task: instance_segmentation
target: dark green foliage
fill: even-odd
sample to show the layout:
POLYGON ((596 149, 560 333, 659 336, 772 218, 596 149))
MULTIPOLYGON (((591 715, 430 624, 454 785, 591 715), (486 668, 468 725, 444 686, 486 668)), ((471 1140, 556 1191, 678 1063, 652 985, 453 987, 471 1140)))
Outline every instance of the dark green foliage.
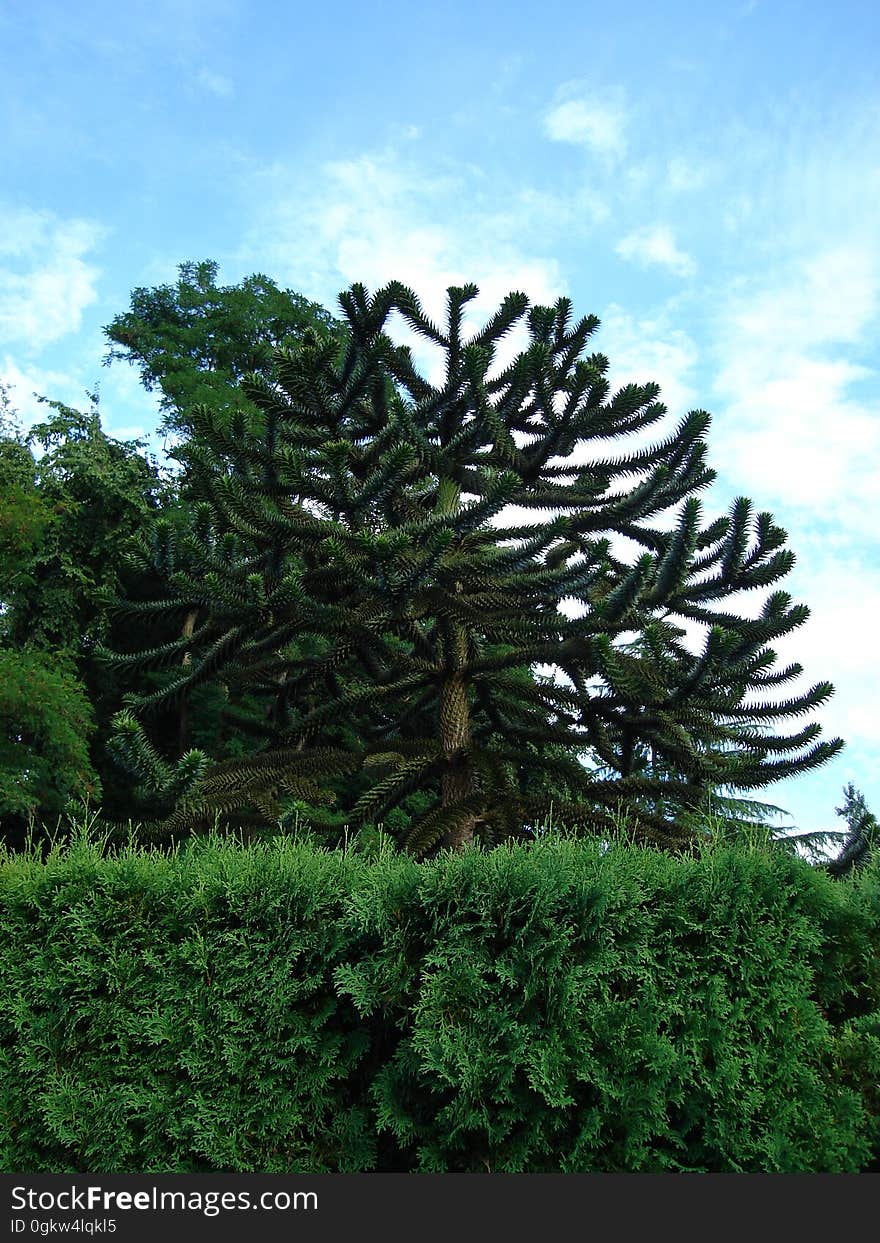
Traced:
POLYGON ((27 690, 20 677, 11 680, 5 689, 4 715, 15 738, 14 721, 24 713, 29 722, 19 757, 8 761, 14 770, 28 770, 28 807, 38 823, 55 821, 61 791, 102 790, 107 807, 120 815, 129 791, 117 798, 118 775, 109 762, 105 747, 111 717, 120 708, 124 676, 94 661, 95 646, 101 640, 142 643, 144 637, 128 627, 125 635, 113 635, 104 596, 140 589, 140 582, 126 576, 126 548, 169 500, 170 490, 153 460, 144 455, 142 441, 120 441, 103 433, 97 408, 84 413, 56 402, 45 402, 50 416, 25 434, 5 424, 0 432, 0 650, 10 669, 45 668, 44 691, 58 703, 56 721, 47 707, 38 725, 38 700, 14 707, 16 688, 27 690), (67 742, 63 758, 52 741, 72 728, 77 737, 73 751, 67 742), (31 761, 37 752, 45 757, 36 767, 31 761), (78 754, 86 747, 84 764, 78 754))
POLYGON ((90 705, 70 663, 65 664, 57 655, 37 650, 16 651, 0 649, 0 840, 21 843, 31 818, 57 818, 69 800, 98 799, 102 789, 90 761, 88 741, 95 728, 90 705))
POLYGON ((7 643, 17 646, 32 645, 82 656, 107 635, 106 614, 100 599, 105 591, 118 592, 124 585, 121 577, 125 548, 133 536, 140 533, 167 498, 168 490, 154 461, 143 454, 143 441, 119 441, 103 432, 97 406, 85 413, 56 402, 45 402, 52 412, 45 422, 33 426, 25 437, 0 443, 7 462, 15 452, 30 473, 28 507, 33 509, 27 559, 19 555, 17 576, 10 582, 0 578, 0 597, 6 606, 4 629, 7 643), (31 446, 39 446, 39 456, 32 455, 31 446))
MULTIPOLYGON (((309 329, 335 333, 339 326, 322 307, 256 273, 234 286, 217 285, 218 264, 209 261, 181 263, 176 284, 134 290, 129 311, 116 317, 105 331, 111 346, 106 360, 123 359, 137 366, 146 389, 161 393, 162 431, 175 433, 186 444, 200 437, 195 418, 199 403, 207 403, 235 429, 238 421, 251 419, 256 412, 238 385, 243 375, 269 373, 274 350, 281 344, 295 345, 309 329)), ((126 660, 116 667, 116 675, 133 680, 141 692, 156 693, 189 664, 187 634, 203 614, 199 608, 157 615, 154 601, 174 575, 210 588, 219 567, 204 564, 202 543, 192 552, 191 532, 205 534, 204 515, 194 501, 185 468, 175 479, 177 503, 142 538, 140 553, 131 553, 128 582, 136 585, 125 593, 135 608, 120 616, 113 647, 125 652, 159 648, 147 667, 133 668, 126 660)), ((242 688, 231 670, 228 677, 209 686, 197 686, 152 714, 150 736, 164 761, 175 762, 191 747, 203 750, 215 763, 270 747, 277 742, 271 701, 279 686, 269 678, 268 696, 264 686, 242 688)), ((168 803, 162 790, 151 791, 140 773, 139 799, 132 801, 129 783, 129 811, 148 818, 157 816, 168 803)), ((222 564, 235 554, 251 560, 257 553, 246 535, 216 551, 222 564)), ((288 794, 287 810, 315 816, 323 806, 288 794)), ((311 654, 315 641, 306 636, 303 650, 311 654)), ((107 814, 119 820, 119 802, 107 814)), ((248 818, 248 807, 242 807, 239 820, 248 818)))
POLYGON ((388 851, 342 855, 287 841, 243 848, 214 838, 165 856, 127 849, 111 859, 81 842, 40 862, 32 857, 8 858, 0 876, 0 1167, 36 1171, 643 1171, 856 1171, 877 1160, 880 1065, 880 886, 874 866, 838 882, 790 856, 723 849, 688 860, 647 850, 563 840, 441 857, 421 865, 388 851))
POLYGON ((229 410, 242 403, 235 387, 244 374, 269 370, 273 349, 286 342, 299 339, 306 329, 320 326, 332 332, 335 321, 325 309, 290 290, 282 290, 266 276, 254 273, 236 286, 217 286, 218 264, 210 261, 180 263, 177 284, 134 289, 129 310, 115 317, 105 330, 110 346, 106 363, 119 358, 137 366, 146 390, 161 392, 162 430, 188 436, 191 432, 191 413, 195 404, 206 403, 215 409, 229 410))
MULTIPOLYGON (((785 735, 772 727, 820 706, 833 691, 827 682, 781 701, 774 693, 802 671, 797 665, 776 671, 772 643, 803 623, 809 613, 782 591, 771 592, 755 620, 725 611, 728 596, 775 583, 793 565, 784 530, 740 497, 727 516, 705 525, 696 493, 715 477, 704 461, 709 415, 693 410, 655 446, 608 455, 606 440, 653 426, 664 414, 656 385, 629 385, 609 397, 606 358, 585 353, 597 319, 572 320, 568 299, 543 308, 512 292, 486 327, 465 341, 461 318, 477 287, 449 288, 446 326, 430 324, 412 292, 395 281, 371 297, 357 284, 340 296, 347 337, 305 333, 298 348, 278 351, 274 376, 252 375, 242 382, 243 409, 195 407, 194 437, 182 454, 200 510, 186 541, 187 571, 168 574, 165 616, 199 618, 186 643, 150 644, 131 665, 146 673, 188 656, 187 665, 129 703, 144 720, 209 684, 263 700, 267 748, 350 747, 362 767, 363 790, 337 784, 338 806, 330 824, 384 822, 416 792, 428 799, 398 838, 412 853, 526 836, 550 813, 589 832, 604 832, 622 803, 642 839, 678 847, 691 836, 683 821, 715 790, 748 791, 823 763, 839 750, 842 740, 820 741, 816 722, 785 735), (394 346, 385 329, 393 311, 444 351, 445 379, 435 387, 416 371, 409 349, 394 346), (492 369, 496 348, 517 322, 527 326, 530 343, 506 367, 492 369), (699 622, 705 630, 701 652, 687 648, 681 622, 699 622), (536 515, 530 523, 508 517, 511 504, 536 515), (536 676, 538 664, 551 665, 566 681, 536 676), (618 549, 621 536, 637 547, 628 560, 618 549)), ((197 829, 218 809, 198 777, 187 789, 190 824, 197 829)), ((280 772, 263 794, 267 828, 285 815, 280 772)), ((245 758, 239 769, 241 791, 256 790, 245 758)), ((255 799, 243 796, 238 811, 253 815, 255 799)))
POLYGON ((36 551, 42 544, 46 530, 51 521, 50 508, 40 494, 37 483, 37 465, 27 443, 27 439, 18 427, 4 387, 0 383, 0 503, 0 602, 4 607, 0 620, 0 636, 9 632, 9 606, 16 593, 33 584, 32 568, 36 551))
POLYGON ((844 818, 849 828, 837 856, 825 865, 832 875, 841 876, 856 868, 864 866, 872 853, 876 851, 880 837, 880 827, 876 818, 867 807, 864 797, 850 781, 844 790, 844 801, 841 807, 836 808, 838 815, 844 818))
POLYGON ((408 1003, 402 1041, 373 1088, 381 1119, 425 1171, 778 1171, 846 1169, 860 1145, 846 1151, 861 1127, 876 1135, 876 1089, 865 1082, 878 1072, 878 892, 839 895, 798 861, 726 850, 686 862, 658 854, 613 848, 605 855, 570 844, 529 854, 518 850, 467 856, 426 868, 412 895, 375 885, 371 924, 383 950, 340 978, 365 1014, 379 1013, 382 991, 405 994, 408 1003), (838 1035, 859 1070, 866 1114, 837 1071, 838 1035), (830 937, 838 938, 833 973, 823 955, 830 937))
MULTIPOLYGON (((0 384, 0 645, 55 653, 59 662, 72 667, 91 705, 97 727, 91 739, 91 765, 100 775, 106 816, 124 821, 134 810, 129 776, 110 761, 107 745, 110 723, 130 685, 125 665, 113 669, 94 661, 95 644, 104 640, 122 652, 141 648, 155 637, 151 629, 128 616, 113 630, 106 598, 121 594, 145 603, 155 596, 168 566, 167 541, 191 519, 182 478, 160 472, 140 441, 120 441, 103 432, 96 404, 86 413, 44 398, 48 418, 25 434, 19 429, 5 389, 0 384), (128 560, 132 538, 141 540, 152 552, 145 558, 128 560)), ((257 275, 236 286, 218 287, 216 263, 182 264, 177 285, 135 290, 130 309, 107 328, 112 357, 127 359, 139 366, 146 387, 160 389, 167 429, 185 433, 192 404, 200 399, 229 410, 243 403, 235 385, 243 373, 263 368, 275 345, 297 340, 309 325, 334 330, 333 318, 321 308, 257 275)), ((197 693, 154 722, 153 738, 165 758, 174 762, 189 746, 204 747, 216 762, 254 749, 254 742, 227 713, 223 691, 216 686, 197 693)), ((53 818, 53 798, 35 809, 37 821, 53 818)), ((255 706, 247 700, 234 708, 252 717, 255 706)), ((180 627, 167 629, 162 641, 180 638, 180 627)), ((149 674, 137 682, 140 689, 152 685, 149 674)))

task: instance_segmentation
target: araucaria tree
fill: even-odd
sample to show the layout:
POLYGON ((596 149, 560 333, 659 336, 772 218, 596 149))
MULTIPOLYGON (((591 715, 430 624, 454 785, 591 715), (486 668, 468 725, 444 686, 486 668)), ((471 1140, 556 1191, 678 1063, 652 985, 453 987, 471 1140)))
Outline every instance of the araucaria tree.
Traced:
POLYGON ((708 413, 693 410, 657 444, 609 455, 606 442, 650 427, 666 413, 654 384, 626 386, 610 397, 604 356, 585 352, 598 322, 593 316, 573 322, 568 299, 544 308, 513 292, 482 329, 465 339, 462 316, 477 287, 450 287, 445 325, 431 323, 413 292, 394 281, 371 298, 360 284, 339 296, 347 328, 344 343, 312 333, 299 348, 277 353, 275 377, 253 376, 241 384, 247 404, 239 414, 201 407, 187 455, 190 481, 202 501, 186 554, 201 574, 170 575, 168 600, 144 606, 160 616, 197 619, 188 632, 134 658, 140 668, 171 666, 159 689, 136 698, 118 723, 118 754, 169 797, 164 828, 182 830, 210 824, 215 815, 276 825, 296 799, 331 803, 327 824, 389 823, 394 809, 406 809, 401 844, 415 852, 526 835, 548 817, 600 833, 621 804, 641 839, 680 844, 687 816, 713 789, 748 790, 824 763, 843 743, 819 740, 819 724, 775 733, 776 724, 805 715, 833 692, 828 682, 782 700, 773 693, 802 672, 796 664, 779 670, 770 644, 805 621, 809 611, 783 591, 769 593, 757 618, 724 607, 735 592, 774 585, 794 563, 783 529, 741 497, 721 519, 704 523, 698 494, 715 476, 705 463, 708 413), (244 701, 265 742, 261 753, 216 765, 192 751, 175 765, 154 751, 137 718, 207 682, 221 685, 233 715, 244 701), (385 330, 394 311, 443 354, 443 379, 431 384, 385 330), (525 320, 529 345, 504 366, 495 360, 499 342, 525 320), (688 646, 682 622, 699 623, 701 644, 688 646))

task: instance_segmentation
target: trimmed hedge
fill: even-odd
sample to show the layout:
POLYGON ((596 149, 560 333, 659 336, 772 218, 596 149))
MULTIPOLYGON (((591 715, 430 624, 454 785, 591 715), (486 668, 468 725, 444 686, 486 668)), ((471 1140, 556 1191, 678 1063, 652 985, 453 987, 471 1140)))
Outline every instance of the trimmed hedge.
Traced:
POLYGON ((130 850, 111 858, 84 842, 39 858, 8 857, 0 868, 0 1160, 4 1171, 103 1172, 228 1171, 855 1171, 875 1167, 880 1141, 880 874, 875 867, 839 882, 786 855, 720 849, 689 860, 637 848, 559 840, 416 863, 402 856, 329 853, 291 840, 246 847, 210 839, 169 855, 130 850))

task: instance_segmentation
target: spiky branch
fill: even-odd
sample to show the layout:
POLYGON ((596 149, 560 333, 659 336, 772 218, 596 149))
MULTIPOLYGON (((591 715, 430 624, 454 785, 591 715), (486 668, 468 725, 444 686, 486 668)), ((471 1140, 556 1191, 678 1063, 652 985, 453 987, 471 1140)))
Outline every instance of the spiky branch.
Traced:
MULTIPOLYGON (((738 591, 772 586, 792 567, 784 530, 740 497, 727 516, 704 524, 698 493, 715 478, 705 461, 709 414, 694 410, 655 444, 608 457, 601 442, 652 427, 665 413, 656 384, 628 385, 610 397, 604 356, 583 354, 598 322, 593 316, 572 322, 570 302, 530 307, 525 294, 511 293, 485 327, 464 340, 463 311, 477 287, 450 287, 444 328, 430 321, 412 291, 394 281, 372 297, 358 284, 340 296, 348 333, 344 349, 311 333, 300 348, 278 354, 275 384, 256 376, 242 384, 258 420, 200 409, 197 438, 187 450, 191 482, 203 502, 188 548, 198 574, 169 576, 168 611, 199 618, 193 634, 141 654, 142 666, 175 661, 176 673, 160 689, 132 700, 141 714, 213 679, 268 695, 274 703, 272 745, 278 753, 326 744, 340 721, 352 722, 364 787, 350 810, 353 818, 380 820, 418 789, 429 803, 409 824, 404 843, 414 851, 523 834, 550 811, 598 832, 621 801, 633 812, 641 836, 669 844, 681 838, 675 810, 691 809, 714 787, 747 790, 824 763, 843 743, 819 740, 816 723, 779 735, 770 727, 818 707, 833 691, 827 682, 783 700, 763 698, 802 673, 797 664, 777 671, 771 644, 804 622, 809 612, 780 590, 770 594, 758 619, 726 611, 723 604, 738 591), (446 354, 443 382, 431 384, 385 330, 393 311, 446 354), (494 367, 497 346, 516 324, 526 324, 529 342, 504 368, 494 367), (685 644, 684 622, 700 623, 706 638, 696 653, 685 644), (642 551, 628 560, 620 549, 627 541, 642 551), (555 677, 537 676, 538 665, 552 666, 555 677)), ((240 788, 249 791, 256 758, 239 765, 240 788)))

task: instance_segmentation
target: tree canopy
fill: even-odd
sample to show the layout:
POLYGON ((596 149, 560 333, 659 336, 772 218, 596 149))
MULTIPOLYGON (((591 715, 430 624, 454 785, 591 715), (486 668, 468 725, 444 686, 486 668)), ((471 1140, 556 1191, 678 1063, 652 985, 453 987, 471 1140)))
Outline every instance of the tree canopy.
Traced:
MULTIPOLYGON (((261 275, 220 287, 217 263, 181 263, 177 283, 133 291, 130 309, 108 324, 109 361, 126 358, 161 395, 162 430, 174 433, 182 472, 161 472, 141 441, 118 441, 103 431, 95 397, 87 413, 46 398, 47 418, 24 433, 0 385, 0 651, 4 680, 0 813, 7 836, 19 837, 28 818, 52 824, 68 797, 100 798, 109 822, 144 818, 157 833, 189 832, 216 821, 258 832, 305 822, 333 843, 358 825, 378 824, 413 852, 533 833, 548 820, 602 833, 620 810, 641 839, 679 846, 694 833, 752 831, 774 808, 743 795, 825 762, 843 744, 820 739, 815 721, 784 733, 832 693, 827 682, 785 699, 775 690, 799 676, 799 666, 777 669, 772 644, 808 616, 783 590, 769 591, 760 617, 740 617, 730 598, 745 587, 772 589, 794 561, 781 527, 741 496, 723 519, 705 523, 699 495, 714 477, 705 460, 709 415, 696 410, 637 451, 627 436, 658 424, 664 413, 654 384, 608 391, 606 358, 586 351, 596 318, 573 321, 569 303, 534 308, 512 293, 489 323, 466 339, 461 325, 474 286, 450 289, 445 323, 432 324, 413 293, 395 281, 372 297, 357 284, 340 296, 341 318, 261 275), (388 333, 397 314, 445 356, 444 378, 432 385, 388 333), (517 323, 530 342, 506 367, 497 362, 498 346, 517 323)), ((877 827, 859 792, 848 786, 841 809, 849 832, 799 836, 847 839, 831 870, 841 875, 868 856, 877 827)))
POLYGON ((357 284, 340 296, 345 332, 310 330, 240 382, 241 401, 195 405, 189 413, 192 436, 182 451, 195 504, 184 540, 186 570, 169 568, 164 600, 122 602, 121 615, 174 623, 175 637, 124 657, 126 666, 160 685, 134 696, 117 725, 117 753, 166 799, 161 828, 182 830, 208 824, 219 814, 276 826, 297 798, 331 806, 327 824, 381 822, 418 793, 422 802, 400 830, 401 842, 414 851, 522 836, 551 812, 588 832, 604 831, 613 808, 626 806, 642 839, 680 844, 682 817, 712 789, 751 790, 824 763, 842 747, 841 739, 822 740, 815 721, 785 733, 773 728, 812 711, 833 693, 827 681, 785 699, 773 696, 803 671, 796 664, 777 670, 772 643, 803 623, 809 611, 780 589, 770 592, 757 619, 728 608, 736 592, 777 584, 794 562, 783 529, 741 496, 725 518, 704 522, 698 493, 715 477, 705 461, 709 414, 696 409, 647 449, 627 449, 626 436, 656 424, 665 413, 656 385, 627 385, 610 395, 606 357, 585 352, 598 322, 592 315, 574 321, 568 299, 546 308, 512 292, 484 327, 466 338, 462 318, 476 286, 451 287, 443 327, 428 319, 413 292, 394 281, 371 297, 357 284), (196 749, 169 766, 137 722, 207 686, 221 687, 231 712, 252 720, 263 737, 257 752, 217 763, 196 749), (386 331, 394 311, 444 355, 444 377, 432 385, 386 331), (507 366, 495 363, 497 346, 516 324, 525 324, 530 342, 507 366), (685 643, 684 623, 699 623, 705 638, 696 652, 685 643))
POLYGON ((336 322, 323 307, 290 290, 281 289, 268 277, 259 273, 246 277, 237 285, 217 285, 219 265, 211 260, 179 264, 177 283, 133 290, 128 310, 116 316, 104 330, 111 346, 104 361, 125 360, 137 367, 146 390, 159 392, 162 421, 159 431, 189 436, 191 410, 199 403, 226 410, 243 399, 236 385, 245 375, 270 369, 274 350, 317 325, 332 333, 336 322))
MULTIPOLYGON (((161 588, 163 525, 176 531, 188 518, 185 479, 161 470, 141 440, 119 440, 103 431, 96 395, 89 394, 90 408, 83 411, 43 397, 47 417, 25 432, 19 426, 6 389, 0 388, 0 646, 26 665, 34 651, 64 670, 70 692, 84 696, 95 729, 87 732, 94 789, 102 787, 105 812, 125 818, 131 805, 130 783, 106 750, 110 722, 126 687, 125 672, 95 663, 95 645, 102 640, 123 648, 142 645, 150 636, 129 627, 113 633, 106 600, 123 592, 145 600, 161 588), (131 565, 127 558, 137 543, 151 549, 156 563, 131 565)), ((139 366, 145 384, 161 391, 166 429, 186 435, 188 412, 199 396, 221 406, 238 402, 236 382, 243 370, 261 367, 275 343, 294 338, 309 324, 333 328, 332 318, 320 307, 255 275, 234 286, 216 286, 216 263, 182 263, 177 285, 135 290, 130 310, 107 328, 111 357, 125 358, 139 366)), ((247 745, 239 732, 220 723, 218 695, 209 693, 188 703, 185 718, 173 711, 162 724, 160 746, 175 756, 190 736, 216 756, 247 745)), ((47 791, 45 803, 28 804, 36 818, 56 819, 56 798, 47 791)), ((8 683, 8 697, 28 683, 23 673, 8 683)), ((42 745, 38 732, 31 742, 36 754, 42 745)))

